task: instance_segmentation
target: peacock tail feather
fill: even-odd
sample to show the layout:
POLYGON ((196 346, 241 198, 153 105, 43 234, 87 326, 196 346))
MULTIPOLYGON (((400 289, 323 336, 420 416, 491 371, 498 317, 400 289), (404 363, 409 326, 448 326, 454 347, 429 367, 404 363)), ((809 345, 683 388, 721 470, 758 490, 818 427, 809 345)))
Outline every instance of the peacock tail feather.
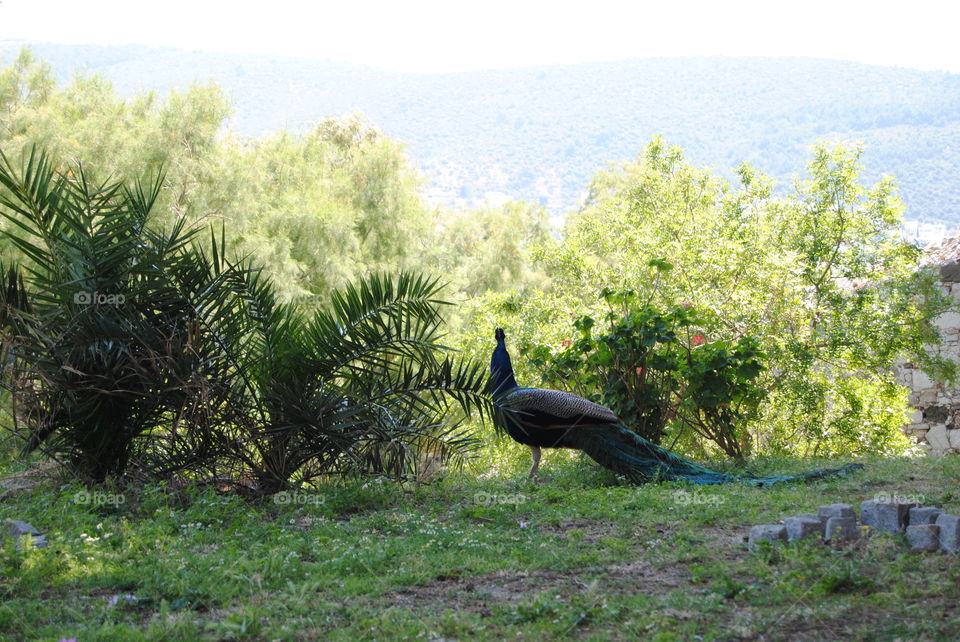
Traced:
POLYGON ((563 440, 566 445, 583 451, 600 465, 617 473, 636 483, 663 481, 683 481, 699 485, 711 485, 729 483, 742 483, 760 486, 768 486, 778 483, 818 479, 834 475, 842 475, 861 468, 861 464, 850 464, 837 468, 823 469, 799 474, 759 477, 726 474, 710 470, 653 443, 619 424, 599 424, 588 426, 582 426, 567 432, 563 440))

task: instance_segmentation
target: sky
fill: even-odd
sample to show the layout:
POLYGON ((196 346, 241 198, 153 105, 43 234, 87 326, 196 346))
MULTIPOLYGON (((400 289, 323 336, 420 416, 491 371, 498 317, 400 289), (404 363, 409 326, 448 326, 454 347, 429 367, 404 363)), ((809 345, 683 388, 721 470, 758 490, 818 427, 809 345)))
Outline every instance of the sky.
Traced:
POLYGON ((357 63, 420 74, 664 56, 738 55, 761 56, 810 56, 960 73, 960 47, 957 43, 960 1, 914 0, 910 2, 824 0, 608 0, 552 1, 363 0, 299 2, 291 0, 250 1, 235 0, 0 0, 0 40, 90 44, 141 44, 203 50, 301 56, 357 63))

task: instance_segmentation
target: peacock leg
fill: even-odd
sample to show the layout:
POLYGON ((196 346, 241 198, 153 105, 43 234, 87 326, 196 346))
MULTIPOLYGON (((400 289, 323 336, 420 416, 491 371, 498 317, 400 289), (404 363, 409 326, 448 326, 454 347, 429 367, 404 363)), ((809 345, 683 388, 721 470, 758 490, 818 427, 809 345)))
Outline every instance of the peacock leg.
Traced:
POLYGON ((532 461, 532 467, 529 476, 529 480, 535 480, 538 473, 538 469, 541 457, 541 451, 540 447, 536 446, 529 446, 531 451, 532 461))

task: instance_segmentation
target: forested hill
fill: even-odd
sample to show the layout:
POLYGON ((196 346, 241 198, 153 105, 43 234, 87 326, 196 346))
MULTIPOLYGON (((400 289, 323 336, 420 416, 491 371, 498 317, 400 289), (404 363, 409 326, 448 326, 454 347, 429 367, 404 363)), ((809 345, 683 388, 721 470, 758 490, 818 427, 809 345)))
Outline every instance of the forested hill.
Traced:
MULTIPOLYGON (((430 179, 430 194, 437 199, 478 199, 488 192, 503 192, 514 198, 544 202, 554 213, 574 208, 594 172, 609 161, 631 159, 654 134, 683 147, 695 164, 712 166, 725 174, 744 160, 781 179, 803 171, 810 144, 819 138, 863 141, 867 151, 863 158, 870 181, 883 172, 895 174, 911 218, 960 224, 960 75, 806 58, 665 58, 437 75, 406 74, 338 63, 257 55, 218 54, 147 48, 33 45, 34 52, 52 64, 63 80, 81 67, 103 74, 123 93, 213 79, 224 87, 235 103, 234 130, 252 136, 282 128, 297 130, 324 117, 360 111, 387 133, 406 142, 412 156, 430 179)), ((19 43, 0 44, 0 58, 7 64, 19 49, 19 43)))

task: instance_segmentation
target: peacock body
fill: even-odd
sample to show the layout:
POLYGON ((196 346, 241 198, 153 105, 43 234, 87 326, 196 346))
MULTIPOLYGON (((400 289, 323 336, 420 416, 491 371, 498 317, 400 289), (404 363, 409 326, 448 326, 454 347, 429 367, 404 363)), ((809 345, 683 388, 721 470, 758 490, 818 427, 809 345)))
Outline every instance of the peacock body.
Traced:
POLYGON ((740 482, 764 486, 780 482, 819 478, 843 473, 862 467, 857 464, 799 474, 756 478, 725 474, 710 470, 649 441, 622 425, 618 416, 610 409, 568 392, 538 388, 520 387, 515 380, 511 359, 505 345, 505 332, 497 328, 495 335, 497 344, 491 359, 491 373, 498 423, 515 440, 530 447, 533 460, 530 476, 532 480, 537 475, 542 448, 570 448, 582 451, 599 464, 637 483, 656 481, 685 481, 700 485, 740 482))

